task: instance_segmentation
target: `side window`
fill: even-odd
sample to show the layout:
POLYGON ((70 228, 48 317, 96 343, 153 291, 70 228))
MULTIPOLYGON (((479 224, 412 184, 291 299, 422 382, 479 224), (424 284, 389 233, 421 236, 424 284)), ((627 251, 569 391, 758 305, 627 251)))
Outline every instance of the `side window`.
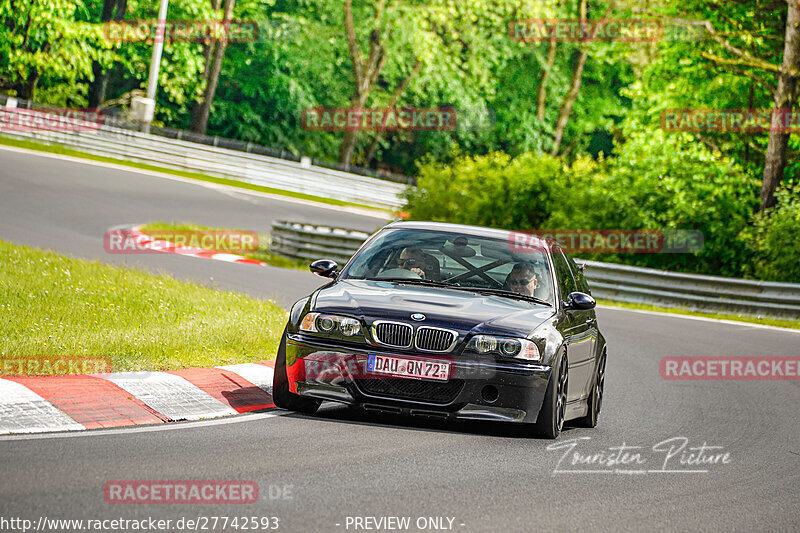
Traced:
POLYGON ((579 291, 590 295, 591 293, 588 283, 583 272, 571 257, 565 253, 564 254, 573 274, 579 291))
POLYGON ((553 254, 553 260, 556 272, 557 279, 561 293, 562 300, 565 300, 569 294, 576 291, 576 285, 571 271, 566 259, 560 249, 554 248, 552 252, 553 254))

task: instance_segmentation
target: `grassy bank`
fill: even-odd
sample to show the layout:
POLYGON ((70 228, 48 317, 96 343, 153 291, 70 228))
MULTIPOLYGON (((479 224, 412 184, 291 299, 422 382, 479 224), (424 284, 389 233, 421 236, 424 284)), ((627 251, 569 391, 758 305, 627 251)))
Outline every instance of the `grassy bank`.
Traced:
POLYGON ((273 303, 176 280, 164 275, 156 276, 137 270, 120 268, 0 241, 0 311, 4 316, 0 323, 0 357, 44 355, 109 356, 114 371, 143 370, 163 370, 247 362, 273 358, 287 317, 287 313, 273 303))

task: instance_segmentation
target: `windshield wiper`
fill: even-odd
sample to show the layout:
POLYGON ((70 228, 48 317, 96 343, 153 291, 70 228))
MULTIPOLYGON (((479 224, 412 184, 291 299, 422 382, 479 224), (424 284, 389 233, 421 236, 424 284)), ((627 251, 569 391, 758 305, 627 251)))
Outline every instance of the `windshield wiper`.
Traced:
POLYGON ((438 281, 424 279, 402 278, 363 278, 372 281, 386 281, 407 284, 423 285, 465 291, 475 292, 483 294, 494 295, 533 302, 550 307, 554 307, 551 303, 536 297, 531 296, 500 289, 465 286, 461 286, 438 281))
POLYGON ((474 287, 458 287, 459 289, 474 291, 482 294, 493 295, 529 301, 550 307, 554 307, 552 304, 542 299, 532 296, 522 294, 501 289, 474 287))
POLYGON ((404 278, 391 278, 393 277, 381 278, 374 277, 372 278, 362 278, 371 281, 383 281, 407 284, 414 284, 423 285, 446 288, 460 288, 451 284, 438 281, 424 279, 404 278))

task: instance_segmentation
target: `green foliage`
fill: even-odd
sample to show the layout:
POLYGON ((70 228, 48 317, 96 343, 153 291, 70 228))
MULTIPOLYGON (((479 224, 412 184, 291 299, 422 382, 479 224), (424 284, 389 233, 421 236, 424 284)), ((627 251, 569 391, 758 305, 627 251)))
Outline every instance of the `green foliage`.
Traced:
MULTIPOLYGON (((679 109, 772 109, 778 73, 741 64, 724 64, 710 58, 739 59, 699 29, 701 38, 698 42, 664 41, 658 43, 657 54, 643 65, 641 78, 632 97, 639 108, 648 109, 656 121, 661 111, 668 108, 679 109)), ((770 0, 728 0, 723 10, 705 0, 689 0, 678 2, 664 2, 656 9, 657 13, 686 20, 706 21, 734 47, 776 66, 780 66, 782 61, 787 7, 786 2, 770 0)), ((743 134, 739 133, 706 132, 695 134, 696 141, 712 145, 739 163, 748 174, 761 178, 764 170, 764 157, 769 137, 769 132, 743 134)), ((785 172, 787 180, 800 178, 800 166, 791 160, 800 161, 800 145, 795 135, 790 145, 789 163, 785 172)))
MULTIPOLYGON (((158 79, 157 103, 155 118, 155 123, 188 128, 189 120, 189 106, 203 90, 202 73, 204 68, 203 47, 201 43, 169 42, 164 43, 158 79)), ((103 60, 104 67, 113 69, 106 98, 116 98, 133 89, 146 89, 153 46, 152 42, 125 42, 113 44, 113 54, 103 60)), ((205 21, 222 19, 221 12, 215 13, 209 0, 170 0, 166 19, 173 21, 205 21)), ((129 21, 157 19, 159 4, 149 0, 129 0, 125 20, 129 21)))
POLYGON ((661 231, 679 229, 700 231, 704 237, 704 248, 696 254, 630 254, 599 257, 595 259, 654 267, 731 276, 740 274, 747 254, 736 236, 746 225, 757 204, 758 183, 748 178, 735 163, 692 141, 691 134, 666 134, 660 130, 637 129, 629 132, 627 142, 614 148, 619 156, 606 161, 606 171, 595 175, 584 173, 587 193, 580 194, 584 186, 579 180, 572 188, 578 198, 582 198, 588 203, 579 210, 574 208, 559 222, 576 224, 583 216, 587 228, 655 229, 661 231))
POLYGON ((349 89, 346 84, 346 74, 341 64, 343 51, 336 40, 338 30, 302 16, 294 16, 273 11, 269 20, 263 22, 276 28, 271 39, 255 43, 232 45, 228 47, 209 123, 209 133, 285 149, 297 155, 302 154, 329 160, 338 148, 340 133, 314 132, 302 129, 300 121, 304 109, 320 106, 346 106, 349 89), (314 54, 304 55, 302 50, 314 49, 314 54))
MULTIPOLYGON (((382 20, 375 22, 376 1, 353 0, 354 32, 365 57, 372 39, 380 41, 386 60, 365 105, 378 108, 392 103, 398 86, 414 73, 394 104, 420 108, 455 107, 459 126, 453 131, 360 132, 351 163, 419 175, 419 188, 409 192, 410 211, 417 217, 516 228, 618 228, 695 229, 705 233, 705 248, 699 254, 642 254, 596 258, 659 267, 729 275, 780 276, 774 227, 788 215, 757 218, 752 240, 741 239, 755 210, 769 133, 707 132, 664 134, 658 118, 665 109, 770 109, 783 55, 787 6, 785 0, 728 0, 724 9, 705 0, 588 0, 588 18, 662 20, 667 30, 656 42, 559 42, 547 82, 543 121, 537 118, 537 98, 547 64, 549 42, 520 42, 509 35, 509 22, 528 19, 578 19, 577 0, 386 0, 382 20), (580 50, 588 53, 580 89, 564 132, 559 159, 543 155, 552 151, 555 126, 580 50), (763 247, 764 265, 747 267, 748 254, 763 247), (478 124, 463 120, 471 113, 484 116, 478 124), (719 35, 717 40, 703 29, 708 24, 719 35)), ((343 133, 302 129, 300 119, 307 107, 347 107, 354 93, 353 70, 343 22, 343 0, 236 0, 234 19, 256 21, 275 30, 259 42, 228 44, 207 132, 324 159, 336 161, 343 133)), ((104 0, 0 0, 0 90, 50 105, 84 106, 95 60, 108 71, 107 100, 146 86, 152 43, 112 43, 105 41, 99 22, 104 0)), ((156 123, 188 129, 191 106, 204 92, 203 43, 171 42, 164 46, 157 97, 156 123)), ((170 0, 168 19, 190 21, 221 19, 210 0, 170 0)), ((800 135, 791 135, 782 187, 789 189, 800 181, 800 135)), ((159 3, 151 0, 128 0, 125 21, 155 19, 159 3)))
POLYGON ((85 2, 78 0, 21 1, 0 0, 0 88, 12 91, 22 97, 29 98, 37 95, 37 88, 41 88, 37 99, 43 103, 61 106, 84 106, 87 86, 83 81, 91 76, 92 61, 100 56, 107 45, 104 40, 100 28, 87 23, 89 15, 85 2))
POLYGON ((800 283, 800 192, 786 188, 777 191, 778 205, 764 213, 755 216, 753 226, 742 232, 742 237, 752 254, 747 273, 758 279, 800 283))
POLYGON ((551 157, 525 154, 513 159, 506 154, 494 152, 485 156, 462 156, 455 159, 451 165, 432 163, 421 166, 416 187, 409 190, 407 209, 414 218, 515 229, 539 228, 549 217, 565 176, 560 161, 551 157))
POLYGON ((408 194, 408 210, 412 218, 447 221, 512 229, 651 229, 663 231, 679 229, 700 231, 704 236, 704 248, 696 254, 596 254, 587 258, 646 266, 733 276, 741 274, 748 258, 746 247, 738 238, 757 204, 758 184, 748 179, 737 165, 695 143, 685 134, 666 134, 660 130, 638 131, 633 128, 627 142, 614 148, 619 157, 597 161, 587 157, 577 159, 569 167, 549 156, 526 153, 514 158, 498 153, 475 157, 462 156, 449 165, 429 163, 420 167, 417 187, 408 194))

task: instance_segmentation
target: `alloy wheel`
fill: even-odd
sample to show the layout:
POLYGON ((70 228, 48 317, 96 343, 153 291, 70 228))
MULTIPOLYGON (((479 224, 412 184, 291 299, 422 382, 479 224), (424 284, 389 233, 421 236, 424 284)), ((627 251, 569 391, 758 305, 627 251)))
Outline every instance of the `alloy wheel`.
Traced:
POLYGON ((568 367, 566 357, 562 357, 560 366, 557 391, 556 392, 557 397, 556 410, 556 423, 559 432, 562 430, 564 422, 567 401, 568 367))
POLYGON ((605 353, 603 353, 598 369, 598 373, 595 386, 595 399, 596 413, 600 414, 599 413, 601 409, 603 396, 604 382, 606 359, 605 353))

